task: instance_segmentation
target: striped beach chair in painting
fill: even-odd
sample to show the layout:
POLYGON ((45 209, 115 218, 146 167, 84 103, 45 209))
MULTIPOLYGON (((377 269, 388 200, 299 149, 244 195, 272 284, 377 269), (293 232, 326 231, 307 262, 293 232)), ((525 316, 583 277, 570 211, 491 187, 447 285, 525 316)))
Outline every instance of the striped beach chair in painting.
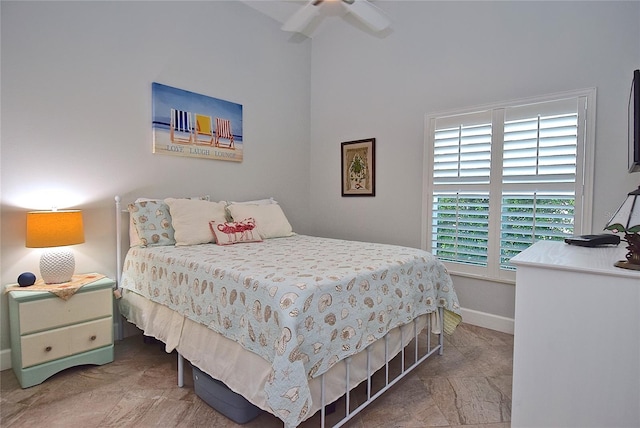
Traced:
POLYGON ((208 116, 199 114, 195 114, 195 120, 196 126, 194 143, 202 145, 214 145, 214 131, 212 125, 212 121, 211 116, 208 116))
POLYGON ((215 146, 220 148, 220 138, 228 139, 229 141, 227 148, 234 148, 234 137, 232 132, 230 120, 216 117, 215 119, 216 123, 216 127, 215 134, 216 132, 215 141, 215 146))
POLYGON ((186 111, 177 110, 172 108, 170 118, 170 138, 172 143, 189 144, 193 142, 193 130, 191 113, 186 111))

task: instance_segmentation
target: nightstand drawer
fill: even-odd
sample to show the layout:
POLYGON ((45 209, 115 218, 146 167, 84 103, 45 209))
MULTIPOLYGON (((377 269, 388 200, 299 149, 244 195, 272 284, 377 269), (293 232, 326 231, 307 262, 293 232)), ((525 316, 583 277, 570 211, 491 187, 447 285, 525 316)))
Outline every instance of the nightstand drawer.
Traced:
POLYGON ((76 325, 56 329, 44 332, 27 335, 21 338, 22 360, 22 368, 25 368, 71 355, 112 344, 112 316, 109 317, 76 325))
POLYGON ((113 318, 109 317, 104 319, 89 322, 69 327, 70 335, 70 353, 74 354, 109 345, 113 343, 113 318))
POLYGON ((69 345, 68 341, 69 333, 67 328, 64 328, 25 336, 21 338, 22 360, 21 368, 24 368, 63 357, 69 355, 69 345))
POLYGON ((111 315, 113 305, 111 296, 112 292, 111 287, 90 292, 78 293, 66 301, 56 297, 20 303, 19 312, 20 334, 24 335, 30 333, 67 325, 111 315))

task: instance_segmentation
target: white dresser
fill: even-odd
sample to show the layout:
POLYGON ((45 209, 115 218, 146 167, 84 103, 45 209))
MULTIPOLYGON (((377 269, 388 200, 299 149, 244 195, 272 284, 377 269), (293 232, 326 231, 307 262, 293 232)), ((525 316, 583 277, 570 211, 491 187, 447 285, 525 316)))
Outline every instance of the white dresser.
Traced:
POLYGON ((511 260, 517 266, 512 403, 512 427, 640 427, 640 272, 614 267, 613 262, 624 259, 625 250, 623 241, 618 247, 596 248, 583 248, 562 243, 541 241, 537 243, 511 260))

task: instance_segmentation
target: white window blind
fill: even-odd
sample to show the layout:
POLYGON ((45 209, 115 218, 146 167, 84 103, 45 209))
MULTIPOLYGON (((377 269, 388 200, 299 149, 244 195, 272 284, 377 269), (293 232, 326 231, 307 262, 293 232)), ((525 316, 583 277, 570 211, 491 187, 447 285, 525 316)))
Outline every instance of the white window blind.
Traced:
POLYGON ((594 120, 586 108, 595 102, 595 90, 589 90, 574 94, 505 104, 466 112, 427 116, 427 129, 425 153, 425 197, 423 247, 449 264, 452 271, 499 279, 513 279, 513 272, 509 260, 538 240, 559 240, 582 232, 587 225, 582 214, 585 206, 585 182, 584 169, 586 158, 588 119, 594 120))

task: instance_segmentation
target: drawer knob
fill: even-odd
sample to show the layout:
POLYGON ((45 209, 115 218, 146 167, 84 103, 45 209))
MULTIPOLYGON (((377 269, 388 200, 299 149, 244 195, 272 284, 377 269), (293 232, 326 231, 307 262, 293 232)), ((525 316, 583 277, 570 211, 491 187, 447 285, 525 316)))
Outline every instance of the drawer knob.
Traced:
POLYGON ((90 338, 91 341, 95 341, 97 337, 95 336, 97 335, 92 335, 90 338))
POLYGON ((52 349, 52 347, 51 346, 47 346, 45 349, 46 352, 50 352, 52 349))

